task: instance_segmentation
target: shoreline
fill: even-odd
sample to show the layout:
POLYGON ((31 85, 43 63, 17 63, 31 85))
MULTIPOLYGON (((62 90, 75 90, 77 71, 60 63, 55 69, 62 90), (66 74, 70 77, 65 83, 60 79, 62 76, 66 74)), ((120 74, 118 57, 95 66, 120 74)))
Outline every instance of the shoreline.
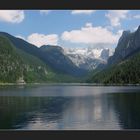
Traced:
POLYGON ((105 84, 91 83, 52 83, 48 82, 50 83, 0 83, 0 86, 22 86, 26 85, 24 86, 29 85, 53 85, 51 86, 56 85, 64 85, 69 86, 67 85, 73 86, 77 86, 77 85, 81 86, 79 85, 84 86, 140 86, 140 84, 105 84))

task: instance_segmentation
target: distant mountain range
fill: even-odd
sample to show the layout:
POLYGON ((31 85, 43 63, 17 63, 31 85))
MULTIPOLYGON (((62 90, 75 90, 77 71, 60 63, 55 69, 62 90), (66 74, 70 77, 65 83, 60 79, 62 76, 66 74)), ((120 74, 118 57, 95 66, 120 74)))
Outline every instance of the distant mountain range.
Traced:
POLYGON ((67 55, 64 54, 64 52, 63 48, 59 46, 45 45, 43 46, 41 46, 40 49, 44 54, 45 52, 46 57, 45 58, 45 62, 47 62, 47 64, 48 64, 57 71, 57 72, 70 74, 76 76, 80 76, 86 73, 86 71, 76 66, 67 55))
POLYGON ((102 83, 119 83, 123 84, 127 83, 134 84, 140 83, 140 25, 136 31, 131 33, 130 31, 124 31, 118 42, 118 44, 116 48, 113 56, 112 56, 108 59, 108 63, 104 66, 104 69, 94 72, 92 78, 89 78, 89 82, 102 83))
POLYGON ((85 69, 89 71, 96 69, 98 66, 98 65, 102 64, 106 64, 109 57, 109 56, 113 55, 114 50, 109 48, 99 47, 98 48, 92 47, 87 47, 85 48, 64 48, 65 54, 71 59, 74 64, 80 68, 85 69))

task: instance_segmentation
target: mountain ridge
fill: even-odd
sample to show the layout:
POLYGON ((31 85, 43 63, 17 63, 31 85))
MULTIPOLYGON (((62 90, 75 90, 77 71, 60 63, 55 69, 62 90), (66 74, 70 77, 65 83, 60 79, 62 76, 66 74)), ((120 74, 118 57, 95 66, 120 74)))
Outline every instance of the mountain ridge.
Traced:
MULTIPOLYGON (((6 36, 13 44, 16 48, 20 49, 25 52, 38 58, 51 68, 52 70, 57 72, 59 69, 60 71, 58 72, 62 73, 69 74, 75 76, 80 76, 86 73, 85 72, 85 71, 80 69, 80 71, 78 67, 74 66, 69 58, 65 58, 69 61, 66 61, 71 63, 67 63, 67 67, 63 67, 58 65, 58 67, 57 67, 51 62, 49 52, 47 56, 47 52, 41 50, 43 49, 39 48, 36 46, 32 44, 31 44, 24 40, 13 36, 9 34, 4 32, 0 32, 0 35, 6 36), (72 69, 71 71, 69 70, 72 69)), ((58 61, 60 59, 58 58, 54 58, 58 61)), ((48 46, 51 46, 53 48, 55 47, 51 45, 48 46)))
POLYGON ((124 83, 135 84, 140 83, 140 68, 139 70, 140 63, 140 25, 136 31, 131 33, 130 31, 124 31, 118 42, 117 46, 115 50, 114 55, 109 58, 108 61, 107 65, 101 70, 100 70, 93 74, 92 78, 89 78, 88 80, 89 82, 106 83, 112 84, 113 83, 117 83, 126 84, 124 83))
POLYGON ((98 66, 98 65, 102 64, 106 64, 107 63, 107 59, 113 54, 113 49, 110 49, 105 47, 103 48, 88 47, 86 48, 64 48, 65 53, 73 62, 74 64, 83 69, 85 69, 89 71, 91 71, 97 68, 98 66))

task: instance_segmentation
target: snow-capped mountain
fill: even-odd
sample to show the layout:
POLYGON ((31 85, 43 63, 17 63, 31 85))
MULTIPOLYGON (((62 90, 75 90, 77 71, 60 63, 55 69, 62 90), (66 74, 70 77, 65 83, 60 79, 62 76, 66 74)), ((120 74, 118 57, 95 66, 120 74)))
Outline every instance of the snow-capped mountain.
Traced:
POLYGON ((105 48, 101 47, 103 48, 87 47, 85 48, 62 48, 64 49, 64 53, 71 59, 74 64, 81 68, 88 70, 92 70, 96 68, 99 64, 103 64, 107 63, 107 58, 108 60, 109 56, 113 55, 114 50, 110 48, 105 48))

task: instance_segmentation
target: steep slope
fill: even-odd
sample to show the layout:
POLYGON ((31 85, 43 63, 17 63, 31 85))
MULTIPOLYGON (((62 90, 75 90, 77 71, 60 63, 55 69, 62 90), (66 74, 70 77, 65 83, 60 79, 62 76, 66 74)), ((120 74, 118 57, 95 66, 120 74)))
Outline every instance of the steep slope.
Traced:
POLYGON ((100 59, 101 57, 102 59, 107 61, 110 55, 110 53, 109 55, 110 51, 107 47, 106 49, 103 49, 100 55, 100 59))
POLYGON ((2 36, 0 36, 0 83, 8 82, 13 83, 11 82, 15 82, 21 77, 22 77, 23 70, 22 68, 23 64, 22 60, 18 54, 17 54, 15 49, 11 43, 8 39, 2 36))
POLYGON ((47 77, 52 73, 50 69, 46 66, 46 64, 36 57, 29 54, 25 52, 20 49, 16 48, 7 37, 0 35, 0 82, 2 83, 6 83, 25 82, 43 82, 47 81, 47 77))
POLYGON ((89 80, 89 82, 102 83, 113 84, 111 83, 120 84, 137 84, 139 83, 140 85, 140 67, 139 69, 140 65, 140 52, 136 54, 121 62, 106 69, 101 72, 98 72, 94 75, 93 75, 92 79, 89 80))
POLYGON ((113 56, 109 58, 108 63, 104 70, 102 70, 93 74, 92 78, 88 80, 89 82, 106 83, 117 83, 126 84, 124 83, 135 84, 140 83, 140 68, 139 70, 140 64, 140 25, 136 32, 130 33, 130 31, 124 31, 121 37, 115 50, 115 52, 113 56))
POLYGON ((81 75, 85 73, 85 71, 80 69, 72 63, 72 61, 66 56, 64 56, 64 55, 59 49, 55 51, 55 49, 51 50, 53 49, 50 49, 46 50, 42 48, 44 47, 39 48, 32 44, 31 44, 24 40, 19 38, 17 38, 9 34, 4 32, 0 32, 0 35, 6 36, 13 44, 15 47, 29 54, 30 55, 31 55, 40 59, 41 60, 54 71, 57 72, 65 74, 69 74, 75 76, 75 75, 77 76, 81 75), (59 51, 60 51, 59 55, 56 57, 55 53, 59 51), (62 62, 60 61, 63 60, 62 62), (54 54, 53 52, 54 50, 54 54), (63 64, 64 62, 64 66, 63 64), (61 58, 58 58, 59 57, 61 58))
POLYGON ((136 31, 132 33, 129 31, 124 31, 118 42, 118 44, 115 50, 115 52, 113 56, 109 58, 108 63, 108 65, 110 65, 118 63, 125 59, 129 58, 128 57, 133 55, 133 54, 138 52, 139 50, 140 52, 140 25, 137 30, 138 31, 136 31))
POLYGON ((84 70, 79 68, 70 60, 68 56, 64 54, 64 52, 63 48, 59 47, 61 46, 44 45, 40 47, 40 50, 45 53, 47 57, 46 58, 47 63, 56 70, 58 70, 56 71, 62 73, 66 73, 76 76, 84 75, 87 72, 84 70))
POLYGON ((23 73, 24 79, 26 82, 48 82, 47 79, 49 76, 50 75, 53 73, 51 69, 42 61, 36 57, 25 52, 20 49, 17 49, 16 47, 16 51, 22 59, 22 60, 24 64, 24 69, 23 73))

